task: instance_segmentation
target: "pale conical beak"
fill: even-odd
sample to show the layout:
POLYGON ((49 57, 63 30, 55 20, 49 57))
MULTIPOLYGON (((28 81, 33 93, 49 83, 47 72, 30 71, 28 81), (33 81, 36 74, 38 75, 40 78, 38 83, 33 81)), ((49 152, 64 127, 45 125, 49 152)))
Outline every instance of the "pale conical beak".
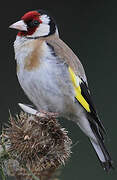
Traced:
POLYGON ((8 27, 11 28, 16 29, 22 31, 27 31, 27 25, 23 22, 25 21, 21 20, 15 23, 8 27))

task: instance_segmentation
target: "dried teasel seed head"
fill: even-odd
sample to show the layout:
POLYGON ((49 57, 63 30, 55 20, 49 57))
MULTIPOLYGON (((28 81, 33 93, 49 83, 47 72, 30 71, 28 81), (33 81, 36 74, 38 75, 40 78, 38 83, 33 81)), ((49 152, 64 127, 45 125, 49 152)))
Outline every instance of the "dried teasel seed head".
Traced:
MULTIPOLYGON (((42 180, 50 179, 50 178, 55 171, 60 165, 64 164, 66 160, 70 157, 71 149, 71 145, 72 143, 70 139, 67 134, 66 130, 60 126, 59 122, 57 121, 56 114, 47 112, 43 112, 39 113, 42 115, 38 116, 28 114, 21 111, 21 112, 18 117, 17 115, 15 118, 11 116, 10 119, 10 127, 6 128, 4 132, 10 145, 8 150, 10 155, 15 161, 16 164, 16 160, 21 165, 25 164, 31 171, 31 172, 42 180)), ((26 180, 31 179, 31 178, 27 173, 25 169, 25 168, 19 166, 20 168, 15 171, 14 169, 13 169, 15 176, 20 177, 20 176, 26 180)))

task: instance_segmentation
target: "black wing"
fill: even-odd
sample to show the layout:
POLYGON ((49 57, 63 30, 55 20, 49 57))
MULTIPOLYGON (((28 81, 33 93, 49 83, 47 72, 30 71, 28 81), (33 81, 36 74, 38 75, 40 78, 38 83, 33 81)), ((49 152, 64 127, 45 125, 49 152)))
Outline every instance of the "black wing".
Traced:
POLYGON ((92 120, 90 121, 94 121, 98 124, 100 133, 102 136, 101 130, 100 132, 100 128, 104 133, 106 133, 105 129, 101 121, 100 120, 96 111, 96 109, 91 97, 89 89, 86 83, 81 79, 80 87, 81 89, 81 93, 84 98, 87 102, 89 104, 90 112, 86 112, 88 113, 86 114, 92 118, 87 118, 90 119, 92 120))

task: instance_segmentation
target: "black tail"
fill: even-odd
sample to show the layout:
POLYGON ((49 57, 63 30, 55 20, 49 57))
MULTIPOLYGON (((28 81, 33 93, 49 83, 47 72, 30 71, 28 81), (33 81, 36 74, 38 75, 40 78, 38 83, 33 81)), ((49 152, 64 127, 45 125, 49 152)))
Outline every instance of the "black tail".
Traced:
POLYGON ((98 144, 93 141, 92 139, 91 142, 96 152, 98 158, 102 166, 106 172, 109 172, 110 169, 114 169, 113 165, 112 164, 112 160, 103 142, 99 142, 98 140, 98 144))
POLYGON ((107 149, 104 144, 104 140, 103 136, 98 129, 96 125, 97 124, 90 123, 91 128, 97 140, 97 142, 93 141, 95 140, 90 139, 93 146, 95 150, 99 160, 101 164, 105 171, 109 172, 110 169, 114 169, 113 165, 112 165, 113 163, 110 155, 108 151, 107 150, 107 149))

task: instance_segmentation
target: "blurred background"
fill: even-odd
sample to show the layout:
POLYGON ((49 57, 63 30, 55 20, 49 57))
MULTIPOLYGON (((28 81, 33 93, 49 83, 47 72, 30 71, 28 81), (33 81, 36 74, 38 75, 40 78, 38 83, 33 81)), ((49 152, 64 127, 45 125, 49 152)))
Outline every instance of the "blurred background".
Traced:
MULTIPOLYGON (((13 44, 17 32, 7 28, 8 26, 17 21, 27 11, 38 9, 44 9, 50 12, 56 20, 59 30, 60 36, 72 49, 80 59, 85 68, 89 83, 89 86, 92 92, 94 101, 97 107, 100 116, 108 133, 108 137, 106 139, 106 144, 111 153, 115 168, 117 164, 117 118, 116 114, 117 110, 117 1, 111 0, 96 0, 58 1, 53 0, 49 1, 30 0, 21 1, 2 1, 0 13, 0 36, 1 48, 0 52, 1 56, 0 65, 0 83, 1 81, 0 90, 0 120, 2 124, 8 121, 9 115, 8 110, 10 109, 13 116, 19 112, 18 102, 26 103, 30 104, 30 103, 21 88, 17 80, 14 56, 13 44)), ((60 123, 69 131, 69 135, 73 141, 74 146, 72 150, 73 152, 71 158, 63 169, 61 176, 61 180, 76 180, 81 179, 94 180, 114 180, 117 176, 117 171, 116 169, 108 174, 101 168, 93 149, 87 138, 73 122, 63 121, 60 123)), ((7 179, 11 180, 12 178, 7 179)))

